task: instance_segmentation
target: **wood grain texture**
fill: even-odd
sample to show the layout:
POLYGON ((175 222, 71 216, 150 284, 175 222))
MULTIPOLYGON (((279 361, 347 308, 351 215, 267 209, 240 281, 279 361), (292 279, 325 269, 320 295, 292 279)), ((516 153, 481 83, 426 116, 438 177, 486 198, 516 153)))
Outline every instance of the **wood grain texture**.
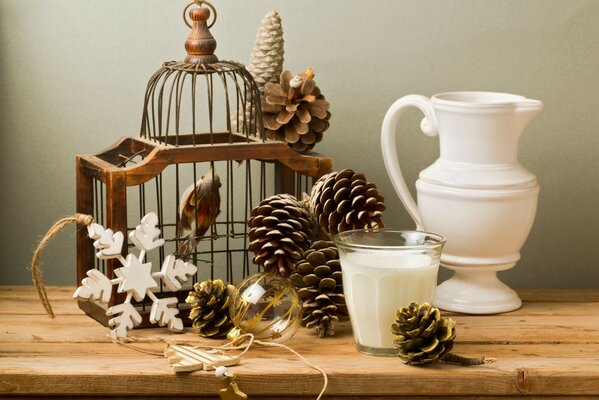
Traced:
MULTIPOLYGON (((368 399, 430 399, 434 398, 485 399, 495 396, 514 398, 527 394, 527 399, 589 398, 599 396, 599 300, 599 290, 584 291, 587 301, 568 301, 572 298, 580 299, 576 291, 546 290, 520 291, 526 300, 522 309, 512 313, 485 316, 451 315, 458 322, 458 336, 454 351, 462 355, 497 357, 497 363, 473 367, 462 367, 444 364, 423 368, 404 366, 398 359, 363 355, 355 351, 350 326, 343 323, 336 337, 321 339, 303 328, 287 344, 327 371, 330 380, 326 399, 364 398, 369 393, 368 399)), ((84 398, 141 398, 152 399, 171 394, 191 399, 218 399, 216 393, 223 385, 212 373, 201 371, 176 376, 163 357, 150 356, 110 342, 107 329, 81 312, 70 297, 74 287, 50 287, 48 293, 58 317, 53 320, 46 316, 31 287, 2 287, 0 295, 0 395, 19 396, 80 396, 84 398)), ((255 348, 243 357, 242 364, 234 368, 240 388, 254 399, 315 398, 322 384, 322 376, 283 350, 255 348)), ((138 341, 135 345, 147 350, 162 351, 166 345, 160 339, 197 344, 218 344, 222 341, 200 338, 190 329, 178 335, 161 328, 133 330, 130 335, 138 341)))
MULTIPOLYGON (((277 161, 284 165, 301 174, 317 178, 324 174, 332 171, 332 158, 312 152, 301 154, 291 149, 286 143, 275 141, 260 141, 248 139, 244 142, 240 141, 239 135, 218 133, 213 135, 215 141, 211 144, 201 135, 197 135, 199 144, 192 146, 175 146, 142 138, 122 138, 105 150, 94 155, 78 155, 83 173, 96 178, 107 184, 109 174, 115 171, 121 171, 125 173, 126 186, 132 186, 142 184, 152 179, 161 172, 169 165, 177 163, 187 163, 220 160, 242 160, 255 159, 273 162, 277 161), (115 167, 126 157, 130 156, 143 151, 144 159, 137 163, 123 168, 115 167)), ((188 136, 182 134, 181 139, 188 136)))

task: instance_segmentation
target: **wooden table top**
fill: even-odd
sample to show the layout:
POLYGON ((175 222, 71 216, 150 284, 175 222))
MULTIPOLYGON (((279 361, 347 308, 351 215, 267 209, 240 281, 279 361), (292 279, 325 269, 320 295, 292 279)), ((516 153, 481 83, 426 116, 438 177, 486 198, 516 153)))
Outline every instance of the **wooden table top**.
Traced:
MULTIPOLYGON (((510 313, 487 316, 475 316, 445 313, 456 320, 458 334, 454 352, 462 355, 496 357, 498 362, 481 366, 463 367, 441 363, 430 367, 412 367, 402 364, 399 359, 364 355, 355 351, 350 327, 344 323, 335 337, 320 339, 311 331, 302 328, 287 344, 327 372, 330 381, 325 399, 363 398, 369 394, 371 399, 414 398, 423 399, 453 395, 460 399, 480 399, 495 395, 514 397, 523 395, 541 399, 550 395, 586 398, 599 395, 599 290, 564 290, 528 289, 518 291, 525 303, 521 309, 510 313)), ((32 287, 2 286, 0 292, 0 396, 38 398, 44 395, 59 398, 69 395, 85 398, 137 398, 152 399, 167 395, 179 398, 199 399, 218 398, 216 394, 224 385, 212 372, 201 371, 177 375, 172 371, 165 358, 143 354, 110 341, 107 329, 84 314, 72 299, 73 287, 49 287, 49 296, 57 316, 54 320, 46 316, 32 287)), ((231 369, 236 374, 239 387, 253 399, 315 398, 322 386, 322 376, 286 351, 272 348, 254 348, 243 357, 242 364, 231 369)), ((182 334, 172 334, 164 328, 131 330, 130 335, 141 341, 159 338, 203 344, 220 344, 221 341, 202 339, 190 329, 182 334)), ((165 345, 157 341, 138 345, 154 351, 162 351, 165 345)))

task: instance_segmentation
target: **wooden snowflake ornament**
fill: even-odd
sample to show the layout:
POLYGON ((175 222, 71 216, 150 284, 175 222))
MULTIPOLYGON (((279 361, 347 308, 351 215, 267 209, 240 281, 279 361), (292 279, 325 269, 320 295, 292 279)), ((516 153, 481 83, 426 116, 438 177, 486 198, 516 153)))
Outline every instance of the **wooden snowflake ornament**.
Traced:
POLYGON ((190 372, 198 370, 213 370, 220 366, 231 366, 239 364, 241 360, 240 356, 233 356, 225 355, 221 350, 213 349, 203 349, 182 345, 170 345, 165 352, 165 356, 175 372, 190 372))
POLYGON ((147 295, 153 302, 150 314, 150 323, 166 326, 171 330, 178 331, 183 330, 183 322, 177 315, 179 311, 176 307, 178 299, 174 297, 158 299, 151 289, 159 288, 159 281, 162 281, 167 289, 173 291, 179 290, 189 277, 195 275, 197 268, 191 263, 178 259, 173 255, 166 256, 160 272, 152 272, 152 264, 144 261, 147 252, 164 245, 164 240, 159 238, 158 217, 153 211, 142 218, 141 223, 127 236, 139 251, 139 255, 128 254, 126 258, 121 255, 124 238, 123 233, 105 229, 102 225, 95 223, 88 226, 88 236, 94 240, 93 246, 99 250, 95 255, 100 259, 118 259, 122 267, 114 270, 115 278, 110 279, 96 269, 89 270, 74 294, 74 298, 80 300, 89 300, 105 304, 110 301, 113 286, 117 285, 117 293, 127 293, 124 303, 108 308, 106 314, 111 317, 108 324, 113 328, 109 334, 114 339, 127 337, 127 332, 142 322, 141 316, 132 304, 130 300, 142 301, 147 295))

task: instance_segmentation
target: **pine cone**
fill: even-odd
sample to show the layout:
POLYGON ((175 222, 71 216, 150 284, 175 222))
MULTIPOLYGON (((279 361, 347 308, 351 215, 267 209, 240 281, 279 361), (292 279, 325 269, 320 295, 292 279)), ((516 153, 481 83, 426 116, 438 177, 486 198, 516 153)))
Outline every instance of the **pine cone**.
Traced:
POLYGON ((296 263, 295 270, 290 277, 293 284, 299 288, 298 292, 303 304, 303 314, 302 325, 310 329, 315 327, 320 338, 326 335, 334 336, 337 321, 347 321, 349 317, 342 286, 342 276, 338 252, 334 243, 330 241, 316 241, 303 255, 301 260, 296 263))
POLYGON ((222 280, 208 280, 194 284, 194 291, 190 291, 185 303, 191 304, 191 311, 189 317, 193 322, 193 327, 198 328, 200 336, 207 337, 224 337, 233 326, 232 322, 229 315, 229 307, 236 289, 233 285, 225 284, 222 280))
POLYGON ((303 73, 295 76, 289 71, 283 71, 280 77, 280 83, 274 83, 270 82, 265 85, 262 100, 262 107, 264 124, 268 138, 286 142, 295 150, 299 152, 305 152, 312 149, 316 144, 322 140, 323 133, 329 126, 330 113, 328 103, 313 79, 313 70, 309 68, 303 73))
POLYGON ((413 302, 409 306, 399 309, 396 314, 397 320, 391 325, 392 332, 396 335, 394 339, 394 347, 399 350, 399 356, 404 363, 411 365, 427 364, 439 361, 451 351, 456 334, 455 321, 449 318, 442 317, 439 309, 427 303, 419 305, 413 302))
POLYGON ((264 85, 268 82, 278 83, 283 68, 284 54, 284 47, 283 32, 280 15, 275 11, 269 11, 262 20, 260 28, 256 36, 255 42, 247 69, 253 77, 262 95, 264 91, 264 85))
POLYGON ((316 224, 313 217, 302 204, 294 196, 287 194, 278 194, 265 199, 256 207, 252 211, 248 224, 250 228, 249 235, 250 242, 249 249, 255 253, 253 262, 264 267, 264 271, 278 273, 283 276, 288 276, 295 262, 300 259, 304 251, 309 248, 311 241, 315 234, 316 224))
MULTIPOLYGON (((252 76, 261 95, 264 93, 264 87, 266 83, 271 82, 278 83, 283 68, 284 56, 284 45, 283 32, 280 15, 275 11, 269 11, 263 18, 258 32, 256 36, 254 46, 251 53, 247 70, 252 76)), ((248 126, 253 126, 257 111, 250 106, 253 104, 253 93, 247 92, 248 100, 245 109, 245 121, 248 126)), ((231 128, 233 132, 239 131, 238 122, 243 121, 244 115, 244 107, 240 107, 237 112, 231 115, 231 128)))
POLYGON ((381 220, 382 214, 385 209, 384 198, 379 194, 375 184, 367 181, 364 174, 355 172, 350 169, 345 169, 339 172, 333 172, 323 176, 316 182, 312 189, 308 207, 317 220, 320 226, 326 233, 333 235, 348 230, 355 229, 378 228, 384 227, 381 220))

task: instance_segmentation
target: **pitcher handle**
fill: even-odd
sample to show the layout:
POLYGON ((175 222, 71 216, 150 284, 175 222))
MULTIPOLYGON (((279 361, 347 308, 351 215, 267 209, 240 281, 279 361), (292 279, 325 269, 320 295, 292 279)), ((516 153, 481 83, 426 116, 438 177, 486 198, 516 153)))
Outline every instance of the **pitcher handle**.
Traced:
POLYGON ((400 117, 407 108, 412 107, 418 108, 425 116, 422 120, 420 125, 423 133, 429 136, 434 136, 438 133, 436 117, 430 99, 424 96, 418 95, 409 95, 401 98, 393 103, 387 112, 383 121, 381 133, 381 145, 383 158, 387 172, 398 196, 411 217, 417 225, 417 230, 424 230, 416 203, 407 186, 399 165, 396 149, 395 133, 400 117))

